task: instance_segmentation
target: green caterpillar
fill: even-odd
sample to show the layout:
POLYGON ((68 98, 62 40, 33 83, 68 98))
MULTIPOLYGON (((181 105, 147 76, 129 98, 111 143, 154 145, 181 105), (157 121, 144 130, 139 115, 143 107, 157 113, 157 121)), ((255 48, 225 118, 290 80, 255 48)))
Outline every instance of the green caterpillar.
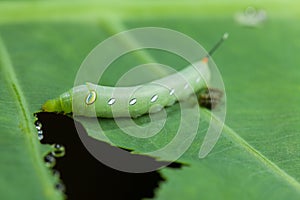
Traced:
POLYGON ((173 105, 177 101, 184 101, 191 95, 200 91, 201 89, 206 88, 206 82, 210 80, 210 71, 208 65, 209 58, 219 45, 226 39, 228 35, 224 34, 220 41, 214 46, 207 56, 203 58, 200 62, 193 64, 179 72, 146 84, 130 87, 111 87, 98 85, 90 83, 83 85, 77 86, 62 94, 57 98, 46 101, 41 110, 48 112, 67 113, 72 113, 82 116, 94 116, 106 118, 121 117, 131 117, 135 118, 147 113, 154 113, 159 111, 164 107, 173 105))

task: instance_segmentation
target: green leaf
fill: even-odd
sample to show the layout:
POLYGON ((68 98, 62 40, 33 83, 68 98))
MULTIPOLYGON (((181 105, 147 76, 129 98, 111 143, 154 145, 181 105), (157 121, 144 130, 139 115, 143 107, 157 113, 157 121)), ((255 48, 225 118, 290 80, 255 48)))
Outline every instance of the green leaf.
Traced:
POLYGON ((0 80, 1 86, 0 90, 1 94, 0 100, 1 116, 0 115, 1 123, 0 125, 1 133, 0 137, 1 141, 1 152, 0 157, 1 161, 0 168, 1 172, 0 189, 1 199, 62 199, 62 194, 54 189, 55 183, 58 182, 57 178, 52 175, 43 162, 43 156, 52 149, 48 146, 40 144, 37 138, 37 131, 34 126, 34 117, 28 109, 28 105, 15 74, 10 58, 2 41, 0 39, 0 80))
MULTIPOLYGON (((0 2, 0 35, 3 40, 0 44, 0 75, 1 90, 0 102, 1 158, 0 199, 61 199, 62 195, 54 189, 56 179, 44 165, 42 160, 49 147, 41 145, 36 138, 33 113, 38 111, 46 100, 57 96, 72 87, 75 76, 81 62, 93 47, 114 33, 131 28, 149 26, 160 26, 180 31, 190 36, 208 48, 226 31, 230 33, 230 38, 213 57, 222 74, 225 82, 227 99, 227 115, 226 124, 221 137, 214 149, 205 159, 199 159, 198 154, 210 116, 208 111, 202 110, 203 116, 200 122, 202 127, 188 150, 178 161, 186 164, 182 169, 163 169, 159 171, 166 179, 157 190, 155 198, 160 199, 240 199, 300 199, 300 172, 299 168, 300 136, 299 83, 300 77, 298 67, 300 63, 298 56, 300 48, 299 32, 299 3, 291 1, 287 2, 273 1, 257 3, 241 2, 226 3, 217 1, 202 3, 191 1, 187 3, 176 1, 162 3, 129 1, 116 6, 109 2, 102 3, 68 2, 0 2), (249 5, 265 8, 268 14, 268 21, 263 27, 253 29, 242 27, 234 22, 233 16, 236 11, 241 11, 249 5)), ((164 128, 165 135, 160 134, 151 138, 149 143, 123 134, 116 126, 112 120, 101 120, 101 124, 105 127, 105 134, 118 146, 133 149, 135 153, 143 153, 165 145, 172 139, 176 123, 171 124, 164 128)), ((117 69, 108 72, 102 81, 107 84, 113 84, 133 64, 144 62, 148 59, 143 56, 134 60, 134 56, 124 61, 122 70, 117 69)), ((164 63, 177 68, 184 67, 184 62, 155 52, 147 52, 155 61, 164 63)), ((99 134, 89 123, 89 119, 85 119, 84 125, 91 136, 99 139, 99 134)), ((178 105, 166 109, 172 122, 177 116, 178 105)), ((147 122, 147 116, 135 120, 141 125, 147 122)), ((116 61, 115 66, 121 64, 116 61)))

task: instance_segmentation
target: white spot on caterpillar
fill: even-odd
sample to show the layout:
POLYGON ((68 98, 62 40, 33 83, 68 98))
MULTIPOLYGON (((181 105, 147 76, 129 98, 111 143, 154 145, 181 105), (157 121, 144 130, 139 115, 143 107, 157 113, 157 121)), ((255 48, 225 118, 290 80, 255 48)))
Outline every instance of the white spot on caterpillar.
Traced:
POLYGON ((108 105, 113 105, 115 103, 116 99, 114 98, 112 98, 108 100, 108 105))
POLYGON ((158 95, 156 93, 153 97, 152 95, 151 102, 155 102, 158 98, 158 95))
POLYGON ((172 89, 171 89, 169 94, 172 95, 174 94, 175 90, 173 87, 172 89))
POLYGON ((184 89, 187 89, 189 85, 187 84, 189 83, 185 84, 184 89))
POLYGON ((91 91, 90 91, 86 98, 85 103, 88 105, 92 104, 96 101, 97 95, 97 93, 93 90, 91 91))
POLYGON ((137 100, 138 99, 134 98, 130 100, 129 103, 130 105, 134 105, 137 101, 137 100))
POLYGON ((200 79, 200 78, 199 76, 196 80, 196 83, 199 83, 200 79))

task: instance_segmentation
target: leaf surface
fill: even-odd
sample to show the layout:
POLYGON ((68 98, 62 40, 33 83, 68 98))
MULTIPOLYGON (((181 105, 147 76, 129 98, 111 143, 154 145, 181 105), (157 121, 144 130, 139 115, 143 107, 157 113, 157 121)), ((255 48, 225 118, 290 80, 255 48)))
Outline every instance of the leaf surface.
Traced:
MULTIPOLYGON (((264 26, 252 29, 239 26, 233 19, 233 14, 249 6, 248 2, 241 3, 232 1, 232 4, 219 2, 203 3, 190 2, 183 5, 176 1, 170 7, 170 2, 152 3, 130 1, 114 7, 109 2, 89 4, 78 1, 71 5, 67 1, 60 3, 47 1, 36 3, 30 2, 0 2, 0 34, 1 38, 0 49, 0 72, 1 94, 0 99, 1 159, 0 196, 4 199, 59 199, 63 196, 54 189, 54 185, 57 180, 43 164, 42 157, 50 148, 40 144, 36 137, 33 113, 38 111, 46 100, 57 96, 72 87, 75 76, 81 62, 93 47, 114 33, 131 28, 149 26, 157 26, 174 29, 189 35, 208 49, 223 32, 230 32, 230 38, 213 57, 222 74, 226 86, 227 104, 227 113, 226 126, 219 141, 211 153, 204 159, 199 159, 198 154, 210 116, 209 112, 202 110, 201 128, 192 144, 179 161, 186 164, 182 169, 165 169, 159 170, 166 180, 156 192, 156 199, 180 199, 184 196, 188 199, 256 199, 300 199, 300 175, 299 164, 300 140, 299 131, 300 127, 299 88, 300 73, 298 67, 300 63, 298 53, 300 49, 298 4, 292 1, 258 3, 252 6, 265 8, 268 14, 268 21, 264 26), (98 12, 107 8, 109 12, 98 12)), ((143 153, 163 146, 173 139, 178 109, 176 105, 166 110, 170 115, 170 123, 160 135, 152 137, 146 145, 144 141, 123 134, 111 120, 100 121, 106 128, 105 133, 116 145, 133 150, 137 153, 143 153)), ((122 68, 115 67, 103 78, 102 83, 112 84, 131 66, 148 60, 144 58, 133 59, 133 55, 128 59, 123 59, 122 68)), ((153 60, 173 66, 178 69, 184 67, 184 61, 175 59, 171 56, 163 56, 158 52, 148 52, 153 60)), ((85 123, 87 132, 94 138, 98 137, 96 129, 89 125, 88 118, 85 123)), ((144 124, 148 119, 144 117, 136 120, 140 124, 144 124)), ((121 65, 116 61, 115 66, 121 65)))

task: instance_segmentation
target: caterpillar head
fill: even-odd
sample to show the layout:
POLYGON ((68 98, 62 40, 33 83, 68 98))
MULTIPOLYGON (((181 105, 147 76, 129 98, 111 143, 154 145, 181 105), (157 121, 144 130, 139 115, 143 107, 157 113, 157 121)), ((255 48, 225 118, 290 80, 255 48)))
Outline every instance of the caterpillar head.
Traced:
POLYGON ((223 95, 223 92, 220 90, 213 88, 206 88, 202 90, 201 90, 199 95, 198 97, 199 105, 202 107, 204 107, 210 110, 214 109, 220 102, 223 95))

